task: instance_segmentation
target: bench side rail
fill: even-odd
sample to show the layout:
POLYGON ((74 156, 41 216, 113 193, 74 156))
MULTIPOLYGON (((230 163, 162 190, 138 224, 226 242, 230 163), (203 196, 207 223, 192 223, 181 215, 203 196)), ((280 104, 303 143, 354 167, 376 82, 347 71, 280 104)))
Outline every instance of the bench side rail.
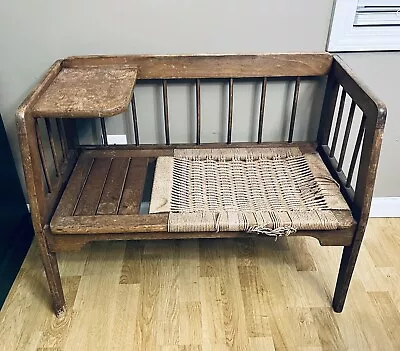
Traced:
POLYGON ((365 228, 368 219, 375 181, 377 168, 386 118, 386 107, 380 100, 376 98, 368 88, 356 78, 354 74, 339 57, 334 57, 331 70, 328 77, 324 102, 318 136, 319 151, 331 173, 340 185, 342 192, 351 208, 358 225, 365 228), (356 111, 360 112, 361 117, 359 125, 355 132, 354 143, 350 143, 352 129, 357 128, 354 124, 356 111), (348 168, 345 172, 344 164, 347 159, 348 168), (344 115, 346 103, 349 108, 344 115), (354 148, 348 147, 352 144, 354 148))

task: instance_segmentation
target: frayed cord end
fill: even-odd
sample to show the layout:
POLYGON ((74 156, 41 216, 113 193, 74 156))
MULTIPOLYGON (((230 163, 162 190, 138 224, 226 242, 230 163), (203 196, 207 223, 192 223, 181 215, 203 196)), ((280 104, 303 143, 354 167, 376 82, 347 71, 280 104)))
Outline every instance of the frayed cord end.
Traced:
POLYGON ((273 237, 275 238, 275 241, 277 241, 278 237, 284 236, 288 236, 298 231, 297 230, 297 229, 293 227, 289 226, 285 226, 273 229, 272 228, 256 226, 250 226, 246 231, 247 233, 252 234, 263 235, 273 237))

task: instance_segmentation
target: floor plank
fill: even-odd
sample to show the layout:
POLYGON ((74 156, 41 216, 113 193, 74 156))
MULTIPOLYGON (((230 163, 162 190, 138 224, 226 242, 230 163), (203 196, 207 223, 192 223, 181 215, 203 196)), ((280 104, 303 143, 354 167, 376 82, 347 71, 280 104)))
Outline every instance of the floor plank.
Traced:
POLYGON ((79 252, 61 254, 59 262, 68 307, 68 312, 59 320, 53 315, 46 281, 37 248, 34 242, 0 313, 0 350, 50 350, 54 351, 101 350, 156 350, 176 351, 233 350, 300 350, 305 351, 338 350, 400 350, 400 235, 400 219, 371 219, 343 313, 334 313, 330 306, 341 252, 338 247, 320 247, 317 241, 311 238, 285 238, 276 242, 272 239, 209 240, 116 242, 90 244, 79 252))

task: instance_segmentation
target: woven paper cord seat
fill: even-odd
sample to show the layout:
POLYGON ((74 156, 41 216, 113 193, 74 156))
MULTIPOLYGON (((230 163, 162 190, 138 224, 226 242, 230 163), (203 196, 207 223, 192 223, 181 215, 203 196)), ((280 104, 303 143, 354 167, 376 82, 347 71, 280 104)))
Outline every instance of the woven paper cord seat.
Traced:
POLYGON ((263 148, 241 149, 192 149, 176 150, 173 157, 158 158, 149 213, 169 212, 168 228, 170 232, 215 231, 247 231, 256 232, 271 231, 287 235, 296 230, 332 230, 345 228, 351 223, 341 223, 335 215, 335 211, 350 211, 341 194, 338 186, 332 178, 317 154, 302 154, 298 148, 281 148, 267 149, 263 148))

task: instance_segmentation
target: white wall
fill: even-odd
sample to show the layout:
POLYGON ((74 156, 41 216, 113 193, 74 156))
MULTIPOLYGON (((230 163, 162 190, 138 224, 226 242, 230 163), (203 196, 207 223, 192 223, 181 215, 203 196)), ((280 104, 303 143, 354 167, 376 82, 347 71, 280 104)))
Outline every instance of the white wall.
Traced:
MULTIPOLYGON (((169 53, 246 53, 269 52, 324 52, 329 26, 333 0, 276 1, 270 0, 237 1, 221 0, 206 0, 194 2, 179 0, 149 0, 145 1, 131 0, 93 0, 60 2, 52 0, 42 0, 32 1, 15 0, 0 2, 0 110, 4 119, 14 155, 19 163, 19 155, 14 116, 16 108, 54 60, 71 55, 94 54, 169 53)), ((388 139, 385 143, 385 154, 382 159, 376 194, 383 196, 400 195, 400 186, 392 174, 389 159, 392 148, 398 145, 396 141, 391 141, 396 129, 395 110, 400 111, 393 94, 398 83, 392 72, 397 69, 395 61, 399 54, 391 54, 392 58, 371 56, 367 65, 355 56, 347 55, 345 57, 361 75, 383 99, 389 101, 389 124, 393 129, 387 132, 388 139), (387 74, 384 84, 381 75, 374 74, 370 67, 383 62, 382 72, 387 74)))

